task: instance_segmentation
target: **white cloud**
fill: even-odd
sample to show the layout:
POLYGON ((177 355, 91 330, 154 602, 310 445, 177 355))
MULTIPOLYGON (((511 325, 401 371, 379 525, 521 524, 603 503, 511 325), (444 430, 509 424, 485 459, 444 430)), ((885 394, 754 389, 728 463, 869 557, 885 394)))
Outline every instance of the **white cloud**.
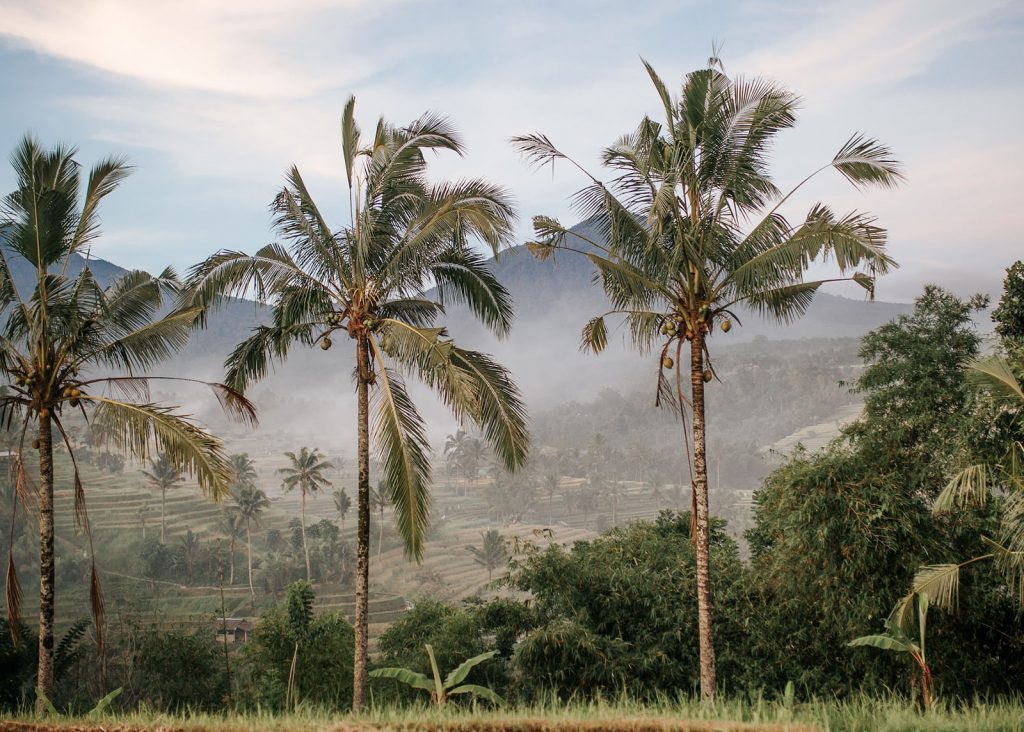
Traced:
POLYGON ((756 70, 756 74, 779 79, 817 105, 841 98, 855 97, 864 91, 892 85, 922 72, 936 59, 951 48, 976 36, 979 23, 1007 5, 1007 0, 978 0, 968 3, 957 0, 893 0, 889 2, 849 2, 815 7, 812 23, 798 23, 790 14, 784 20, 793 30, 780 33, 780 40, 739 58, 736 68, 756 70))
MULTIPOLYGON (((245 2, 212 2, 208 0, 93 0, 78 2, 63 0, 36 0, 30 3, 6 0, 0 1, 0 33, 37 51, 148 84, 255 97, 301 97, 346 79, 319 73, 315 65, 299 65, 294 59, 312 39, 322 38, 316 16, 341 7, 355 19, 363 12, 378 12, 381 4, 372 0, 249 0, 245 2)), ((341 66, 350 81, 367 72, 368 66, 352 55, 341 66)), ((346 29, 343 25, 334 27, 335 38, 344 38, 346 29)), ((331 48, 345 48, 336 42, 331 48)))

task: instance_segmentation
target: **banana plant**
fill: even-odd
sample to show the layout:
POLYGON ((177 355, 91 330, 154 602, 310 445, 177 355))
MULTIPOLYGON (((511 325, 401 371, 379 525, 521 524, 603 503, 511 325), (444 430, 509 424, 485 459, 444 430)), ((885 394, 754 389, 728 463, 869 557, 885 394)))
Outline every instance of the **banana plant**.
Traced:
POLYGON ((433 677, 432 681, 424 674, 407 669, 394 667, 377 669, 369 673, 370 678, 389 678, 397 680, 413 688, 425 690, 431 694, 432 701, 439 707, 443 707, 450 696, 465 694, 483 698, 496 704, 503 704, 504 700, 489 688, 472 684, 462 684, 473 667, 497 655, 498 651, 490 651, 468 659, 448 674, 442 683, 441 677, 431 644, 426 644, 425 648, 429 658, 433 677))
POLYGON ((917 642, 911 638, 909 626, 915 618, 910 606, 905 603, 899 603, 886 622, 886 632, 882 634, 862 636, 848 643, 853 647, 868 646, 907 654, 917 664, 924 711, 929 711, 932 695, 932 674, 926 658, 926 627, 929 602, 928 593, 918 593, 916 597, 916 621, 918 636, 917 642))

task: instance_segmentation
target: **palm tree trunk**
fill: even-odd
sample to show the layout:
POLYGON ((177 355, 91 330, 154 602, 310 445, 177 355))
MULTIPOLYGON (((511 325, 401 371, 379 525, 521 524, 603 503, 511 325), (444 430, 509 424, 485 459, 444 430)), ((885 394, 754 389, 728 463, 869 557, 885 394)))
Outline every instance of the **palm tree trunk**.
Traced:
POLYGON ((311 569, 307 542, 305 520, 306 496, 305 490, 301 491, 301 519, 300 523, 307 578, 307 582, 311 582, 311 569))
POLYGON ((248 520, 246 523, 247 549, 248 577, 248 581, 253 602, 255 601, 255 594, 253 582, 252 565, 251 538, 251 533, 248 520))
POLYGON ((369 496, 369 435, 368 420, 369 360, 368 345, 363 337, 358 337, 357 341, 358 465, 357 502, 357 562, 355 582, 355 617, 353 701, 352 710, 357 713, 363 708, 366 698, 368 649, 368 582, 369 560, 369 521, 370 517, 369 496))
POLYGON ((166 487, 162 487, 161 492, 162 496, 161 501, 161 524, 160 541, 162 545, 165 541, 165 507, 166 487))
POLYGON ((51 425, 49 415, 39 414, 39 450, 40 472, 39 509, 40 550, 40 586, 39 639, 37 677, 37 687, 41 694, 36 697, 35 714, 40 717, 46 713, 46 706, 41 695, 53 699, 54 678, 55 555, 54 550, 54 507, 53 503, 54 483, 51 425))
POLYGON ((232 538, 230 544, 230 553, 229 564, 230 568, 229 581, 229 586, 233 586, 234 582, 234 570, 235 564, 234 560, 235 544, 235 540, 236 539, 232 538))
POLYGON ((693 412, 694 468, 693 492, 696 508, 696 552, 698 619, 700 659, 700 683, 702 700, 713 701, 716 689, 716 675, 712 628, 709 569, 710 559, 709 543, 710 535, 706 450, 704 388, 703 371, 703 334, 698 332, 691 341, 691 379, 693 412))

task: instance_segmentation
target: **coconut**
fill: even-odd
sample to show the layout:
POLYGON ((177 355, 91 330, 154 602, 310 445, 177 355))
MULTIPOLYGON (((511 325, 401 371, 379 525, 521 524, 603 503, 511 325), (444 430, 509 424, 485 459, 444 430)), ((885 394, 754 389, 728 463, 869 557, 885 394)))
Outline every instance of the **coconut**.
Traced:
POLYGON ((332 345, 331 338, 326 337, 321 340, 320 345, 321 349, 325 351, 330 349, 332 345))
POLYGON ((69 400, 69 404, 73 407, 78 407, 80 403, 80 401, 77 397, 73 397, 69 400))
POLYGON ((40 446, 40 442, 37 438, 32 441, 32 448, 38 450, 39 450, 40 446))
POLYGON ((705 369, 702 375, 703 381, 706 383, 711 381, 713 377, 713 373, 711 369, 705 369))
POLYGON ((662 368, 670 370, 674 367, 674 360, 669 356, 664 356, 662 359, 662 368))
POLYGON ((725 319, 721 324, 721 328, 722 332, 727 333, 731 330, 732 325, 730 319, 725 319))

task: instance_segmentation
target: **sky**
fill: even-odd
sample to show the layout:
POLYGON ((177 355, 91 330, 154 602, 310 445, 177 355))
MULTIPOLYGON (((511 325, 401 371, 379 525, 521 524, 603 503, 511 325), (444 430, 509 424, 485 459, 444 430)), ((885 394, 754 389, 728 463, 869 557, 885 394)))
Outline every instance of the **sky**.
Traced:
MULTIPOLYGON (((0 149, 11 150, 28 130, 47 145, 59 141, 77 145, 85 165, 111 153, 127 155, 136 171, 102 207, 103 233, 92 253, 132 269, 187 268, 220 248, 252 251, 273 240, 268 206, 292 163, 299 167, 321 206, 340 227, 348 218, 338 124, 345 100, 354 93, 360 125, 371 129, 379 116, 404 124, 430 109, 452 118, 469 147, 466 157, 442 156, 432 163, 433 176, 482 176, 506 186, 517 201, 519 240, 530 238, 530 217, 541 213, 574 222, 569 198, 584 182, 570 167, 532 171, 507 143, 510 136, 539 130, 598 174, 600 149, 661 108, 640 61, 648 59, 672 88, 678 88, 685 73, 704 65, 715 46, 730 75, 771 77, 802 97, 799 125, 781 136, 772 165, 780 187, 786 188, 827 161, 858 130, 886 141, 905 165, 908 180, 898 190, 855 192, 835 173, 819 175, 792 203, 794 217, 820 199, 841 210, 870 210, 889 231, 891 252, 901 267, 878 283, 878 298, 908 302, 930 281, 961 293, 998 293, 1005 267, 1024 254, 1024 3, 995 0, 861 0, 857 2, 632 0, 502 0, 237 0, 0 0, 0 149)), ((0 192, 14 186, 9 166, 0 165, 0 192)))

